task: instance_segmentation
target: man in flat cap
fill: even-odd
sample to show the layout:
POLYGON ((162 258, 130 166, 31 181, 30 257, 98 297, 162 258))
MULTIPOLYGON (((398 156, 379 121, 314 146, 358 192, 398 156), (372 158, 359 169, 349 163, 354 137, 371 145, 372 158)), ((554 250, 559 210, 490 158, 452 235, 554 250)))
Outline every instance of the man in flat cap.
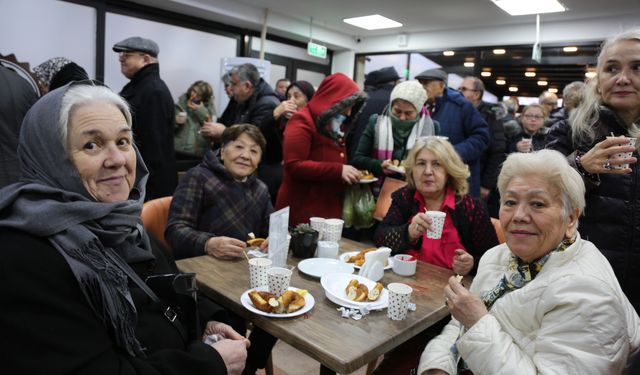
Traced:
POLYGON ((430 69, 420 73, 415 77, 423 86, 427 93, 427 107, 431 114, 432 119, 439 122, 442 136, 447 136, 461 158, 469 167, 471 174, 469 181, 470 193, 476 197, 480 198, 480 160, 490 141, 490 132, 487 124, 475 107, 458 91, 447 87, 447 73, 440 69, 430 69))
POLYGON ((146 165, 150 173, 146 188, 146 200, 172 195, 177 185, 177 171, 174 150, 174 137, 173 133, 175 118, 173 98, 164 81, 160 78, 158 61, 159 47, 153 40, 138 37, 131 37, 116 43, 113 47, 113 51, 118 52, 121 71, 130 81, 119 94, 126 99, 131 106, 132 112, 134 139, 146 165))

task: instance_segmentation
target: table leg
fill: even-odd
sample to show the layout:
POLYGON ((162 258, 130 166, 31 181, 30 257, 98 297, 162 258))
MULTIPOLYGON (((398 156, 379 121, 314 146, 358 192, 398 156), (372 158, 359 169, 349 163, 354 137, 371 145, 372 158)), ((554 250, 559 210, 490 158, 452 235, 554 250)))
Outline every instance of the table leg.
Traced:
POLYGON ((336 372, 321 364, 320 370, 319 374, 322 375, 336 375, 336 372))

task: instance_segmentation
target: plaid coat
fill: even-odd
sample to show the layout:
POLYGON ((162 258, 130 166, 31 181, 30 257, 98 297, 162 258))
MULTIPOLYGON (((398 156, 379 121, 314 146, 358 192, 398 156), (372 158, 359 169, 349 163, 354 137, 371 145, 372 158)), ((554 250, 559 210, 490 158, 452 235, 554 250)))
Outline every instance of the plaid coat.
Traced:
POLYGON ((252 232, 258 237, 266 238, 268 234, 269 216, 273 211, 267 186, 253 174, 244 182, 235 181, 212 150, 206 153, 202 163, 188 171, 177 187, 171 204, 165 237, 173 249, 175 258, 180 259, 204 255, 205 242, 213 236, 226 236, 245 241, 248 237, 248 233, 252 232))

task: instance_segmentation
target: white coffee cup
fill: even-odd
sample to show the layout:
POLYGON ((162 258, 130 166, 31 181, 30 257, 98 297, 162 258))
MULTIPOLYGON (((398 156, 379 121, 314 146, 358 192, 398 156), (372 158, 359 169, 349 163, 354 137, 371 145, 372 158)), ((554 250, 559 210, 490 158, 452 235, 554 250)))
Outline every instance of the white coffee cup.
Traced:
POLYGON ((317 253, 316 257, 321 258, 330 258, 334 259, 337 258, 339 251, 339 243, 332 241, 318 241, 317 248, 317 253))
MULTIPOLYGON (((629 158, 632 156, 633 152, 624 152, 626 153, 622 153, 614 154, 613 157, 619 159, 624 159, 629 158)), ((629 167, 628 163, 624 164, 620 164, 612 165, 609 167, 612 169, 620 170, 625 169, 629 167)), ((626 137, 629 141, 629 145, 630 145, 635 147, 636 143, 636 138, 626 137)), ((616 137, 607 136, 607 138, 614 138, 616 137)), ((618 146, 622 146, 622 144, 618 144, 618 146)))
POLYGON ((432 219, 432 222, 430 226, 427 231, 427 238, 435 239, 439 239, 441 238, 445 220, 446 216, 446 213, 439 211, 426 211, 426 215, 432 219))
POLYGON ((181 125, 186 123, 187 117, 187 113, 185 112, 179 112, 176 116, 176 123, 181 125))
POLYGON ((401 283, 389 283, 387 287, 389 294, 389 300, 387 310, 387 317, 393 320, 403 320, 406 318, 408 310, 408 306, 413 289, 408 285, 401 283))
POLYGON ((528 150, 524 152, 531 152, 532 150, 532 139, 530 138, 525 138, 523 137, 521 141, 524 142, 525 145, 527 149, 528 150))
POLYGON ((396 254, 393 259, 393 264, 392 268, 395 273, 402 276, 413 276, 416 272, 417 260, 414 256, 406 254, 396 254))
POLYGON ((325 230, 325 219, 321 217, 311 217, 309 220, 310 226, 314 229, 319 232, 319 238, 317 239, 322 240, 323 238, 323 234, 325 230))
POLYGON ((323 236, 323 240, 330 241, 339 242, 341 238, 344 222, 342 219, 337 219, 333 218, 331 219, 326 219, 325 222, 323 236))
POLYGON ((255 288, 268 284, 267 270, 271 267, 272 263, 271 259, 263 258, 253 258, 249 260, 250 282, 250 287, 255 288))
POLYGON ((277 296, 281 296, 284 292, 288 290, 292 274, 292 271, 286 268, 280 267, 272 267, 267 270, 268 286, 269 292, 277 296))

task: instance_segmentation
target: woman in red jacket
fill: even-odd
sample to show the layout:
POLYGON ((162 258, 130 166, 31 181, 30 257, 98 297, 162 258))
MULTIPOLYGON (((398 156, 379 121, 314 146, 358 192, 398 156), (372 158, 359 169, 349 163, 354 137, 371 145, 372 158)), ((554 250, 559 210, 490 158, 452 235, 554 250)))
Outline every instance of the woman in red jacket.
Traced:
POLYGON ((295 113, 289 120, 285 129, 283 146, 284 178, 277 197, 276 209, 290 206, 290 217, 289 222, 291 226, 308 221, 310 217, 315 216, 330 218, 339 218, 342 214, 342 205, 345 185, 359 182, 360 172, 354 167, 346 164, 347 158, 344 140, 345 133, 366 100, 366 94, 361 92, 354 81, 341 73, 336 73, 325 78, 306 107, 295 113))

